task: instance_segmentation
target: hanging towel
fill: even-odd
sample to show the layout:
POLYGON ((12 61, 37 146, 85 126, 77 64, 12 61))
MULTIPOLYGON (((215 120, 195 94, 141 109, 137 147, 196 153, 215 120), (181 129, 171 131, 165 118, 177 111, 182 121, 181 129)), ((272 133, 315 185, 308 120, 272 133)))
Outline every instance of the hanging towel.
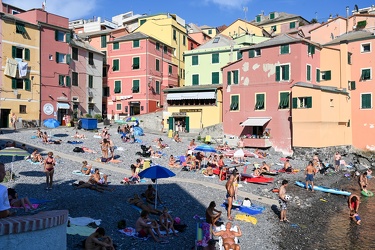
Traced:
POLYGON ((6 62, 6 65, 4 73, 5 75, 15 78, 17 73, 17 66, 18 64, 16 60, 9 58, 8 58, 6 62))
POLYGON ((19 76, 21 77, 25 77, 27 74, 28 67, 28 63, 26 62, 21 62, 23 61, 19 62, 18 61, 19 76))

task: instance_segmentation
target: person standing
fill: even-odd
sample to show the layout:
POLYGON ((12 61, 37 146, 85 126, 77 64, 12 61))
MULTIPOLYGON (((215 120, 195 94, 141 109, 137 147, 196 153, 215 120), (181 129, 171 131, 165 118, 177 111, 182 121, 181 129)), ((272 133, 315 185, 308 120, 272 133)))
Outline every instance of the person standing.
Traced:
POLYGON ((233 183, 237 173, 235 171, 230 177, 227 182, 226 185, 227 194, 226 194, 228 206, 227 210, 227 214, 228 220, 233 220, 233 219, 231 215, 232 203, 235 196, 235 192, 233 183))
POLYGON ((279 201, 281 213, 280 211, 280 222, 289 222, 286 217, 287 211, 287 207, 286 192, 286 188, 288 184, 288 182, 287 180, 283 180, 282 182, 282 186, 279 189, 279 201))
POLYGON ((316 172, 316 170, 313 165, 312 161, 309 161, 309 163, 305 170, 306 189, 307 191, 309 188, 309 186, 308 185, 310 181, 311 187, 312 192, 314 192, 314 176, 316 172))
POLYGON ((54 167, 56 163, 54 158, 53 156, 53 152, 48 152, 47 158, 44 161, 44 171, 46 175, 46 190, 51 190, 52 188, 53 179, 54 171, 54 167))
POLYGON ((341 156, 339 152, 337 151, 334 156, 335 164, 335 170, 337 173, 340 169, 340 164, 341 156))
POLYGON ((244 142, 242 136, 238 142, 237 141, 237 146, 239 149, 243 149, 244 147, 244 142))
MULTIPOLYGON (((7 187, 4 186, 0 184, 0 219, 3 218, 8 217, 10 214, 10 210, 9 212, 10 206, 9 200, 8 197, 8 192, 7 187)), ((6 174, 5 169, 5 165, 2 163, 0 163, 0 182, 2 182, 3 181, 6 174)))
POLYGON ((164 133, 164 119, 162 119, 161 122, 161 133, 164 133))
POLYGON ((367 171, 365 172, 364 172, 360 175, 359 180, 359 184, 362 192, 363 191, 367 192, 368 179, 367 176, 368 175, 367 171))
POLYGON ((17 117, 13 111, 11 118, 11 122, 12 126, 14 129, 15 130, 17 130, 16 126, 17 118, 17 117))

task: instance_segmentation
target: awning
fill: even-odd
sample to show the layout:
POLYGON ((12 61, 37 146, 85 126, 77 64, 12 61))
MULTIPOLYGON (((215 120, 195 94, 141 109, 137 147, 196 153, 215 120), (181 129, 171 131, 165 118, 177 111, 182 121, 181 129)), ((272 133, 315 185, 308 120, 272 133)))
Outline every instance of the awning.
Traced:
POLYGON ((269 117, 250 117, 239 125, 244 126, 262 126, 268 122, 272 119, 269 117))
POLYGON ((216 99, 216 93, 213 91, 209 92, 196 92, 178 93, 171 93, 167 94, 167 100, 183 100, 202 99, 216 99))
POLYGON ((58 101, 57 105, 57 109, 70 109, 70 105, 67 103, 59 103, 58 101))

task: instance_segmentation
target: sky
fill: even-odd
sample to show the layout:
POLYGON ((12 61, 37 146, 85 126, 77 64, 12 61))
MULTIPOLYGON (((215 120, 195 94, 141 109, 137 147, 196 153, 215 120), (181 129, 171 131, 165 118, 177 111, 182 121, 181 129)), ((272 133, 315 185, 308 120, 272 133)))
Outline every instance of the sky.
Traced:
MULTIPOLYGON (((132 11, 136 14, 146 14, 169 13, 176 14, 188 23, 194 23, 200 26, 205 25, 216 27, 223 25, 228 25, 240 18, 249 21, 254 20, 255 16, 263 12, 266 16, 271 12, 276 11, 299 15, 309 21, 315 17, 320 23, 326 21, 331 14, 334 17, 338 15, 346 17, 346 6, 349 6, 350 14, 356 4, 361 8, 369 7, 375 4, 375 0, 293 0, 46 0, 46 11, 67 17, 71 20, 83 18, 102 17, 111 20, 111 17, 117 15, 132 11), (243 9, 247 9, 246 13, 243 9)), ((41 8, 43 0, 3 0, 3 2, 22 8, 26 10, 33 8, 41 8)))

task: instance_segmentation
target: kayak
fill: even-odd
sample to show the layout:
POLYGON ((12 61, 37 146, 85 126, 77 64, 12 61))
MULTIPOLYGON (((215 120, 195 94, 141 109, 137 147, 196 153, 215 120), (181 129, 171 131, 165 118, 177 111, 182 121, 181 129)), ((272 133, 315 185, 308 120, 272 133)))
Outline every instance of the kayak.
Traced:
POLYGON ((254 176, 247 174, 241 174, 241 181, 242 181, 250 183, 269 183, 274 181, 274 178, 269 178, 261 176, 254 176))
MULTIPOLYGON (((350 192, 337 189, 333 188, 326 187, 320 186, 314 186, 314 190, 320 191, 323 192, 336 194, 341 195, 350 196, 351 194, 350 192)), ((303 187, 301 188, 306 188, 306 184, 303 182, 297 181, 294 183, 298 186, 303 187)), ((309 185, 310 190, 311 189, 311 185, 309 185)))
POLYGON ((363 190, 362 189, 361 194, 367 197, 371 197, 374 196, 373 192, 372 192, 368 190, 367 192, 363 190))

